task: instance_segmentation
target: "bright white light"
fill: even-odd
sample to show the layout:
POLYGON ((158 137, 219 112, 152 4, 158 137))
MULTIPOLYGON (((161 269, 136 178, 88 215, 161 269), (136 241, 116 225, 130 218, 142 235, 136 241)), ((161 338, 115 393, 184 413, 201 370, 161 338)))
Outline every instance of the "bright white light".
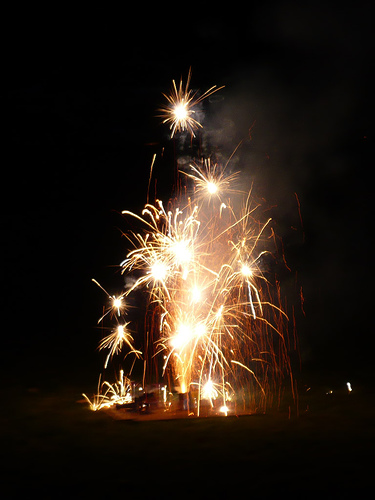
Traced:
POLYGON ((218 190, 218 188, 216 184, 210 181, 208 182, 207 183, 207 189, 210 195, 211 194, 215 194, 218 190))
POLYGON ((350 382, 347 382, 347 388, 349 393, 352 392, 352 387, 350 382))
POLYGON ((167 268, 165 264, 158 262, 156 262, 151 268, 151 274, 154 280, 157 281, 161 281, 165 280, 167 273, 167 268))
POLYGON ((226 405, 224 405, 220 407, 219 412, 225 414, 223 415, 227 416, 229 409, 226 405))
POLYGON ((117 309, 118 311, 119 312, 122 307, 122 297, 113 297, 113 307, 117 309))
POLYGON ((243 264, 241 270, 242 275, 246 277, 250 277, 253 276, 253 273, 249 266, 245 264, 243 264))
POLYGON ((175 106, 173 113, 174 112, 175 119, 176 119, 179 121, 185 120, 187 118, 188 114, 186 103, 181 102, 175 106))
POLYGON ((183 324, 181 324, 178 329, 176 334, 171 340, 171 345, 176 349, 180 349, 184 346, 193 338, 194 334, 193 330, 187 325, 183 324))
POLYGON ((201 290, 196 286, 194 286, 191 290, 191 300, 193 303, 197 303, 201 300, 202 294, 201 290))
POLYGON ((123 325, 119 325, 117 329, 117 334, 119 339, 123 339, 125 336, 124 326, 123 325))
POLYGON ((201 398, 204 399, 210 400, 215 399, 218 397, 218 391, 215 389, 213 381, 210 379, 202 386, 201 398))
POLYGON ((189 262, 191 259, 191 252, 189 248, 188 247, 188 242, 183 240, 179 241, 177 241, 173 246, 173 252, 178 263, 181 264, 189 262))
POLYGON ((170 343, 172 347, 178 350, 182 350, 192 339, 203 336, 206 332, 206 328, 203 323, 199 323, 196 325, 180 324, 178 328, 175 336, 171 338, 170 343))

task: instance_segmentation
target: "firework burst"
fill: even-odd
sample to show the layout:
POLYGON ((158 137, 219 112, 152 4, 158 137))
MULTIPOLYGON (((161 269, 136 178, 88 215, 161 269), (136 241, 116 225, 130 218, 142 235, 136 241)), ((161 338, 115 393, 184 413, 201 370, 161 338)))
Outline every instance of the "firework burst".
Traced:
POLYGON ((124 293, 117 296, 115 295, 111 295, 104 289, 102 285, 99 284, 97 280, 93 279, 92 280, 99 288, 103 290, 109 299, 110 303, 107 307, 103 315, 98 319, 98 324, 102 322, 105 317, 109 314, 112 318, 113 315, 121 316, 121 313, 125 312, 127 308, 124 298, 124 293))
POLYGON ((178 132, 188 131, 195 138, 194 132, 198 129, 202 127, 201 123, 195 118, 197 105, 205 99, 222 88, 215 85, 199 96, 189 88, 191 77, 191 70, 189 70, 187 80, 184 87, 182 77, 178 88, 174 80, 172 82, 172 88, 170 94, 163 94, 166 99, 168 104, 163 107, 159 110, 161 113, 160 117, 163 118, 163 124, 168 124, 170 128, 172 137, 178 132))
MULTIPOLYGON (((264 216, 262 204, 256 202, 251 190, 243 193, 235 188, 241 173, 229 171, 228 164, 222 165, 206 160, 190 164, 190 170, 182 173, 185 181, 184 196, 178 193, 165 207, 161 200, 146 204, 140 215, 126 210, 122 212, 124 216, 133 218, 139 226, 139 231, 124 233, 131 247, 119 267, 132 283, 120 294, 111 296, 94 280, 108 296, 111 304, 100 321, 108 314, 116 318, 117 324, 110 334, 101 341, 99 349, 108 351, 105 363, 105 369, 110 360, 124 348, 138 359, 143 353, 134 347, 134 339, 128 328, 126 301, 135 292, 141 290, 147 298, 147 311, 145 316, 143 350, 144 380, 163 377, 169 381, 170 391, 176 390, 181 393, 195 393, 194 412, 199 416, 202 400, 225 416, 231 409, 264 410, 275 401, 279 402, 287 379, 294 388, 288 351, 288 317, 283 307, 279 284, 269 271, 267 261, 273 258, 275 251, 271 219, 264 216), (161 373, 150 373, 159 366, 156 359, 160 360, 161 373)), ((189 130, 192 135, 201 124, 193 118, 195 105, 218 89, 213 87, 199 97, 189 89, 191 71, 185 87, 181 81, 178 89, 173 81, 173 92, 167 98, 169 105, 165 110, 164 122, 170 125, 173 135, 179 131, 189 130)), ((110 403, 105 391, 105 397, 96 401, 95 406, 110 403)))
POLYGON ((84 393, 83 396, 89 404, 91 410, 96 411, 102 409, 109 408, 115 405, 123 405, 132 402, 132 387, 130 379, 124 375, 124 371, 121 369, 116 382, 113 385, 106 381, 101 384, 101 376, 99 376, 98 387, 97 393, 91 401, 84 393))
POLYGON ((272 219, 261 222, 255 218, 261 206, 253 203, 251 193, 244 196, 243 207, 238 215, 227 198, 235 175, 226 176, 217 164, 214 168, 206 161, 199 170, 193 166, 193 175, 188 175, 195 187, 196 198, 190 198, 183 209, 177 208, 167 212, 159 200, 155 206, 147 205, 141 217, 128 211, 123 212, 143 222, 145 234, 127 234, 135 248, 121 264, 123 272, 142 271, 128 293, 143 287, 149 294, 153 321, 146 329, 160 332, 155 342, 155 355, 164 354, 163 374, 170 370, 181 393, 187 392, 193 384, 206 393, 204 380, 210 380, 216 386, 221 383, 220 395, 225 406, 227 383, 234 387, 238 381, 238 372, 242 367, 242 379, 250 377, 263 398, 271 372, 276 370, 274 363, 276 353, 286 359, 283 325, 289 320, 280 305, 272 301, 269 282, 263 273, 262 262, 271 252, 264 248, 271 235, 265 235, 272 219), (218 206, 208 204, 205 195, 210 196, 206 189, 208 181, 217 186, 218 206), (256 365, 253 370, 248 365, 256 365))
POLYGON ((102 340, 99 345, 99 350, 105 349, 109 350, 104 366, 106 369, 108 362, 113 356, 121 351, 124 344, 127 344, 131 352, 138 356, 142 354, 140 351, 134 349, 132 343, 134 340, 127 328, 128 323, 118 325, 113 332, 102 340))
POLYGON ((194 180, 194 197, 197 202, 206 200, 210 201, 216 199, 222 202, 224 197, 227 197, 236 193, 241 193, 233 188, 233 182, 238 178, 239 172, 229 174, 226 169, 216 163, 211 163, 211 159, 209 158, 202 161, 201 165, 195 164, 190 164, 190 171, 188 172, 180 171, 185 175, 194 180))

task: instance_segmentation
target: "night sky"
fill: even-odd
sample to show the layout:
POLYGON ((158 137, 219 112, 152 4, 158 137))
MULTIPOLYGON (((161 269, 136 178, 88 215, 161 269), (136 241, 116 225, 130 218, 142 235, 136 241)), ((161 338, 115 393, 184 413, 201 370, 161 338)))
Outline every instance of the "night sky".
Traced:
POLYGON ((165 151, 163 159, 154 164, 158 196, 167 201, 173 186, 173 162, 181 142, 170 140, 167 127, 161 125, 157 110, 163 103, 162 92, 168 92, 172 79, 179 80, 192 67, 192 88, 204 91, 213 85, 225 85, 218 98, 205 102, 203 124, 212 144, 228 157, 240 140, 244 141, 233 163, 274 209, 275 222, 292 272, 282 278, 303 288, 305 315, 296 312, 304 377, 327 383, 366 382, 371 374, 373 259, 370 255, 373 223, 372 211, 373 137, 369 122, 373 98, 373 38, 369 8, 297 7, 281 1, 275 9, 234 9, 230 14, 220 5, 203 14, 198 5, 184 6, 184 19, 175 7, 173 11, 148 11, 146 5, 124 12, 93 10, 86 13, 48 11, 19 13, 10 20, 8 87, 6 98, 12 108, 8 128, 10 148, 3 167, 2 246, 2 346, 3 368, 12 380, 24 377, 29 385, 39 384, 42 377, 52 381, 75 380, 77 384, 95 383, 102 361, 96 350, 101 333, 96 326, 106 296, 90 281, 95 278, 112 294, 120 290, 123 282, 117 266, 126 254, 126 244, 120 233, 130 228, 120 214, 123 208, 139 212, 145 203, 149 170, 153 154, 165 151), (295 192, 300 202, 303 228, 299 218, 295 192))

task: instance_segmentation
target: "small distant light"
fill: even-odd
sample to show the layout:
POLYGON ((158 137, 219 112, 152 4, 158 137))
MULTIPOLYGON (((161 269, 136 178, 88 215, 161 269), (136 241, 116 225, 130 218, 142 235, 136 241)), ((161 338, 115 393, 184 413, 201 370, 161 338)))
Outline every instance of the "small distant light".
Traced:
POLYGON ((349 393, 352 392, 352 387, 350 382, 347 382, 347 388, 349 393))
POLYGON ((143 387, 141 385, 138 389, 139 391, 143 391, 143 387))

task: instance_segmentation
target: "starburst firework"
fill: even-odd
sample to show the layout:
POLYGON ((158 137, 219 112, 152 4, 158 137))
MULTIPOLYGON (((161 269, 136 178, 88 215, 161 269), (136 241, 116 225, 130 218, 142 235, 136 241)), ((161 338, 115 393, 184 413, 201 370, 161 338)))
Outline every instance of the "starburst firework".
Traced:
POLYGON ((163 107, 159 110, 161 113, 160 117, 163 118, 163 124, 168 124, 170 128, 172 137, 178 132, 189 131, 192 136, 195 136, 194 132, 198 129, 202 127, 201 123, 195 118, 197 105, 212 94, 223 88, 214 86, 209 89, 201 95, 197 97, 197 92, 193 92, 189 87, 191 78, 191 69, 189 71, 186 83, 184 88, 182 77, 178 89, 174 80, 172 82, 172 88, 170 94, 163 94, 166 99, 168 104, 163 107))

